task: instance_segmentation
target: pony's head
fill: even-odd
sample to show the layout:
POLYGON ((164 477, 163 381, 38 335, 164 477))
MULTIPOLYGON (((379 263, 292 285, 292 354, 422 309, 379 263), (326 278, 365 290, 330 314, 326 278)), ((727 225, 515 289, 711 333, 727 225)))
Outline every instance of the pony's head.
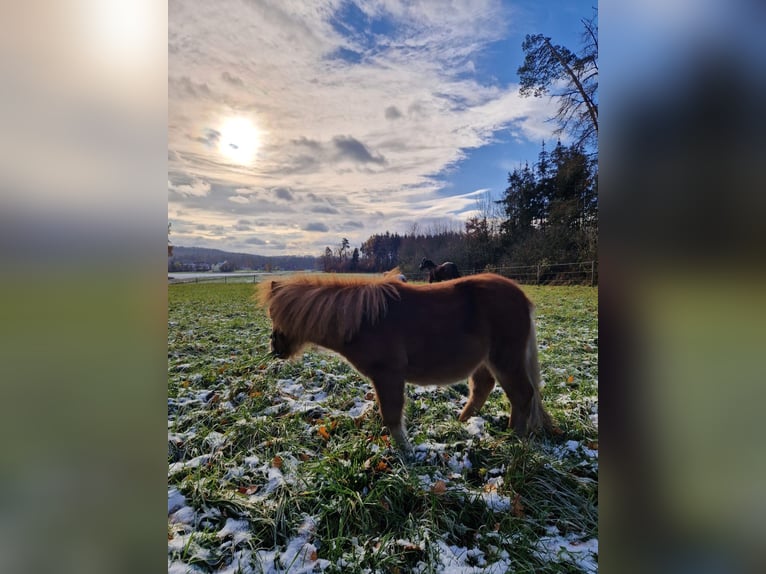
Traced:
POLYGON ((284 332, 276 328, 273 328, 270 341, 270 346, 271 354, 277 358, 284 359, 288 359, 295 355, 303 345, 297 343, 284 332))
POLYGON ((436 267, 436 265, 430 259, 424 258, 423 258, 420 264, 419 269, 419 270, 430 269, 436 267))
MULTIPOLYGON (((270 352, 274 357, 282 359, 289 359, 298 353, 305 343, 298 340, 288 332, 289 325, 284 326, 280 324, 272 309, 270 307, 269 314, 273 327, 270 339, 270 352)), ((262 306, 268 306, 271 301, 281 288, 280 282, 274 281, 268 281, 261 284, 256 295, 262 306)))
POLYGON ((381 317, 385 316, 389 300, 398 300, 401 281, 393 274, 374 278, 342 278, 305 275, 297 275, 277 281, 265 281, 258 285, 257 297, 261 306, 267 308, 272 324, 271 351, 274 356, 286 359, 294 356, 307 344, 311 343, 330 348, 344 344, 358 332, 364 322, 374 325, 381 317))

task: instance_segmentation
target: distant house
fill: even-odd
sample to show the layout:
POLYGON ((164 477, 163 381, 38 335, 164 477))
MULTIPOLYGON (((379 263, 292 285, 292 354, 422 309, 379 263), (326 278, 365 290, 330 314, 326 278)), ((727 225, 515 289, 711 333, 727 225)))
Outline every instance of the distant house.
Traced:
POLYGON ((212 272, 232 272, 236 270, 235 265, 227 260, 223 260, 225 261, 212 265, 212 272))

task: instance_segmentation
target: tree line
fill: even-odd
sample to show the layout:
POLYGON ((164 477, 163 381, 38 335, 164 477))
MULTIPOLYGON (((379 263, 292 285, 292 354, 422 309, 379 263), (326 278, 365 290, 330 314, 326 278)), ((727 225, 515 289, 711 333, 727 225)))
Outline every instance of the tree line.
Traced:
POLYGON ((485 198, 477 203, 476 213, 457 228, 446 225, 421 231, 416 226, 406 234, 386 232, 372 235, 359 246, 352 249, 346 237, 334 248, 327 246, 319 259, 322 271, 331 272, 384 272, 398 265, 405 273, 417 274, 420 261, 427 257, 435 262, 452 261, 467 272, 478 272, 490 268, 575 261, 593 260, 597 258, 598 225, 597 162, 577 144, 566 146, 559 141, 552 151, 547 151, 543 145, 536 163, 521 165, 508 174, 508 186, 499 200, 485 198))

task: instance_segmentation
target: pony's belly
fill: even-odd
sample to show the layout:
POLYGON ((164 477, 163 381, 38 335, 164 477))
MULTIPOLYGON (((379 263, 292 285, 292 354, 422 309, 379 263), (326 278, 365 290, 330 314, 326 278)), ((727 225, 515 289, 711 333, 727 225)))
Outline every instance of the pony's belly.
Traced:
POLYGON ((432 340, 431 344, 408 347, 407 357, 406 380, 414 384, 431 385, 447 385, 466 379, 487 359, 487 347, 480 338, 456 337, 452 339, 441 338, 432 340))
POLYGON ((412 365, 407 369, 406 378, 407 382, 420 385, 447 385, 455 383, 465 379, 471 375, 482 362, 481 360, 476 360, 472 361, 465 361, 436 364, 431 364, 424 367, 412 365))

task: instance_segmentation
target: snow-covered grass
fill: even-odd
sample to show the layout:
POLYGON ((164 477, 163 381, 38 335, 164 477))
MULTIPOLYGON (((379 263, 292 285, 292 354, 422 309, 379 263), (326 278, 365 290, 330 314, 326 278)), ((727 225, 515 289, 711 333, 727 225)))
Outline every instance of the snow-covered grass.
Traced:
POLYGON ((593 572, 597 570, 598 414, 597 290, 586 287, 523 287, 537 304, 537 322, 544 382, 543 399, 562 434, 545 439, 519 441, 507 430, 508 401, 498 388, 478 415, 462 425, 456 419, 468 393, 466 383, 447 388, 408 387, 407 419, 415 448, 415 462, 404 464, 393 451, 378 416, 371 385, 340 358, 321 349, 311 349, 295 362, 282 362, 268 357, 270 321, 252 302, 253 284, 188 284, 169 287, 168 375, 168 562, 169 572, 241 573, 376 572, 461 573, 486 572, 593 572))

